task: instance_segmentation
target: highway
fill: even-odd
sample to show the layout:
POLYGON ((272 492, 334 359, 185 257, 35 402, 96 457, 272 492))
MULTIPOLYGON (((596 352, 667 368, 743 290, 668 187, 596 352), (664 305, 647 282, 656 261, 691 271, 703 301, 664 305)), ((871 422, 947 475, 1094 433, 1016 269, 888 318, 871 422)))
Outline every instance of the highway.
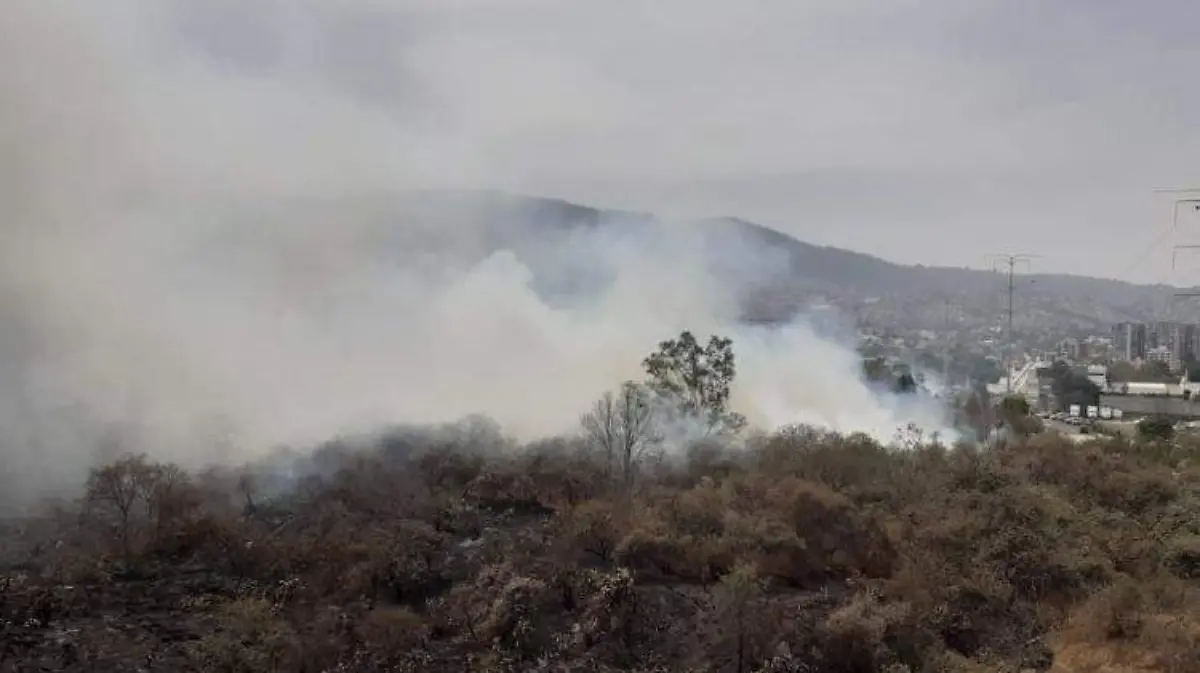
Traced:
POLYGON ((1012 391, 1019 393, 1024 393, 1032 377, 1036 378, 1036 373, 1037 369, 1048 364, 1037 360, 1028 362, 1013 378, 1012 391))
MULTIPOLYGON (((1012 384, 1011 389, 1013 393, 1029 396, 1030 392, 1036 394, 1036 372, 1039 367, 1049 366, 1046 362, 1032 360, 1019 370, 1012 377, 1012 384), (1031 381, 1035 383, 1035 388, 1031 390, 1027 389, 1031 381)), ((1001 379, 997 384, 988 384, 989 392, 996 394, 1004 394, 1008 389, 1005 380, 1001 379)))

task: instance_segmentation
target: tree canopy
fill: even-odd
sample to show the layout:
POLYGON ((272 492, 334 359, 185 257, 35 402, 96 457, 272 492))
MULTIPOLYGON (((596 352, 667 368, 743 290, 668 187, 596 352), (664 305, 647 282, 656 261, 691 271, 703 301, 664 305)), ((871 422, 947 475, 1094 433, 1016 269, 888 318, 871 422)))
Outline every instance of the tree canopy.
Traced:
POLYGON ((1060 409, 1066 408, 1072 404, 1087 406, 1095 405, 1099 403, 1100 388, 1085 375, 1075 370, 1062 360, 1057 360, 1050 366, 1049 373, 1052 383, 1051 389, 1060 409))
POLYGON ((870 383, 882 384, 894 393, 907 394, 916 392, 919 386, 919 382, 907 365, 901 364, 893 366, 888 364, 887 360, 881 357, 865 358, 862 363, 862 375, 870 383))
POLYGON ((643 360, 643 365, 648 377, 648 384, 653 391, 674 401, 683 413, 705 418, 710 428, 720 425, 733 429, 740 429, 746 421, 742 416, 728 409, 731 386, 736 374, 735 361, 731 339, 713 335, 703 346, 690 331, 685 330, 676 338, 660 342, 658 349, 643 360))

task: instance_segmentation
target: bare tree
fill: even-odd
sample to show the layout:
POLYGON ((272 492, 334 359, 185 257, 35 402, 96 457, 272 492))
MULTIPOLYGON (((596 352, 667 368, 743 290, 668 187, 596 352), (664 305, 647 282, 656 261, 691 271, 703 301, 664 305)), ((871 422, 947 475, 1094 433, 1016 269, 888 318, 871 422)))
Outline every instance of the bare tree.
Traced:
POLYGON ((243 510, 243 515, 247 517, 253 517, 257 512, 257 505, 255 501, 255 496, 258 492, 258 482, 254 475, 249 473, 244 473, 239 478, 237 484, 237 489, 243 496, 245 500, 245 504, 243 510))
POLYGON ((155 479, 155 470, 144 455, 127 454, 116 461, 103 467, 93 469, 88 479, 86 499, 90 510, 103 516, 110 516, 116 519, 117 534, 120 541, 122 552, 127 561, 131 558, 133 538, 135 533, 135 507, 139 501, 149 502, 155 479))
POLYGON ((126 562, 131 561, 135 551, 135 543, 148 534, 150 543, 156 544, 162 540, 169 527, 191 516, 200 505, 198 493, 186 472, 177 465, 152 462, 143 454, 126 454, 114 462, 92 470, 87 483, 85 516, 113 526, 126 562))
POLYGON ((627 485, 631 482, 636 464, 648 448, 656 442, 653 393, 643 386, 630 382, 625 382, 616 393, 608 391, 595 404, 592 410, 581 417, 581 425, 588 440, 596 447, 603 458, 607 477, 613 478, 619 465, 621 481, 627 485))
POLYGON ((199 496, 188 474, 176 464, 169 463, 154 465, 150 487, 146 494, 147 500, 147 511, 153 523, 153 539, 155 543, 161 541, 169 526, 184 520, 193 515, 200 505, 199 496))

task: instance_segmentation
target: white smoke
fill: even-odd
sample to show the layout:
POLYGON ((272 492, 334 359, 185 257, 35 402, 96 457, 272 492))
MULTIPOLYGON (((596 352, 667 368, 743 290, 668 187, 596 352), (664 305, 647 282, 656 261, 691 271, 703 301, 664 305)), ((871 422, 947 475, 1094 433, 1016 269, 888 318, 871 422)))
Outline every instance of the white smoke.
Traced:
MULTIPOLYGON (((520 439, 570 431, 597 396, 623 380, 640 377, 640 361, 658 341, 684 330, 733 336, 740 370, 732 405, 763 427, 798 422, 869 433, 885 441, 910 419, 930 428, 944 424, 930 408, 904 409, 877 397, 860 379, 858 355, 799 324, 771 332, 737 326, 737 295, 710 263, 711 248, 675 227, 613 222, 552 235, 532 221, 492 222, 495 200, 474 205, 448 191, 421 208, 410 194, 450 174, 445 157, 467 157, 458 139, 408 127, 361 100, 316 86, 294 66, 268 75, 233 72, 173 45, 166 16, 193 3, 111 2, 85 10, 75 3, 23 0, 8 6, 0 32, 0 204, 0 445, 6 487, 27 490, 74 479, 96 459, 114 425, 125 442, 177 461, 241 460, 280 444, 313 444, 340 432, 389 423, 441 423, 481 412, 520 439), (553 300, 577 269, 590 269, 595 278, 553 300), (493 247, 495 226, 523 253, 493 247), (535 269, 548 274, 540 288, 535 269)), ((761 247, 732 245, 721 252, 726 267, 771 276, 781 262, 761 247)), ((486 187, 481 160, 453 174, 486 187)))

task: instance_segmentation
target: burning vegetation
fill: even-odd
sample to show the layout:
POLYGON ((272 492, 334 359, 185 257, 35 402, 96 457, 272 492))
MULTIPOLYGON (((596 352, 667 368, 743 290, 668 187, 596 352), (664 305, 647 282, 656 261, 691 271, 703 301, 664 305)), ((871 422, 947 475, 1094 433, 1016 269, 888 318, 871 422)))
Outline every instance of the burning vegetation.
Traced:
POLYGON ((1200 670, 1200 471, 1197 447, 1175 440, 1105 440, 1081 447, 1048 435, 1017 439, 992 449, 943 445, 917 435, 901 446, 799 426, 762 434, 745 429, 726 403, 735 370, 730 341, 714 336, 705 345, 686 332, 645 359, 646 382, 628 382, 582 417, 580 435, 517 445, 488 423, 387 431, 370 440, 335 441, 302 458, 192 473, 143 455, 128 455, 92 471, 81 497, 7 524, 0 592, 0 670, 323 671, 820 671, 833 673, 942 671, 1179 672, 1200 670))

